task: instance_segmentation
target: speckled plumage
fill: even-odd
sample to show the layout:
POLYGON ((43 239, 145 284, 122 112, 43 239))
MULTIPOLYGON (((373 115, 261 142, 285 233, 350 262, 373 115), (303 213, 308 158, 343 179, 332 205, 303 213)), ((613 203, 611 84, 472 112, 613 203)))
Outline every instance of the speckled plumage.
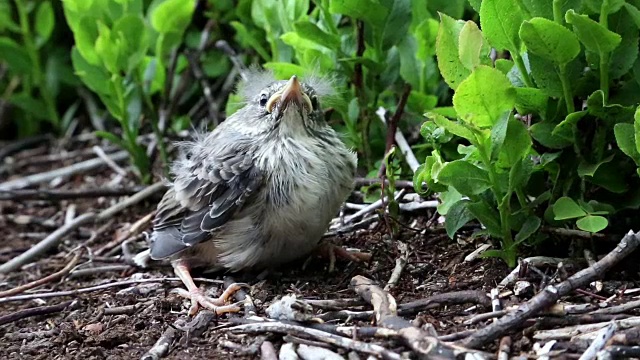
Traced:
POLYGON ((330 87, 318 79, 299 84, 308 102, 286 103, 277 97, 291 81, 275 81, 267 73, 253 73, 241 89, 246 101, 245 106, 230 117, 209 134, 196 136, 195 140, 182 144, 180 158, 171 166, 175 178, 159 205, 151 238, 150 253, 153 259, 169 258, 186 264, 190 267, 225 268, 235 271, 252 267, 265 267, 290 261, 308 254, 317 245, 328 225, 351 190, 356 166, 356 155, 345 147, 335 131, 325 122, 319 103, 321 97, 327 95, 330 87), (266 107, 265 99, 271 103, 266 107), (272 110, 271 99, 275 99, 272 110))

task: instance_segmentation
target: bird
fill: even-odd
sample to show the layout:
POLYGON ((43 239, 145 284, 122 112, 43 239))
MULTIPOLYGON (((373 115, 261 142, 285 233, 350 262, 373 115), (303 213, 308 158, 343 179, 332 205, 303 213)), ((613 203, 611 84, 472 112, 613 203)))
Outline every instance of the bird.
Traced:
POLYGON ((255 268, 266 268, 292 261, 309 254, 317 247, 330 222, 352 190, 357 166, 357 155, 344 144, 339 135, 325 120, 320 101, 332 95, 331 81, 312 76, 302 82, 295 74, 288 80, 276 80, 270 72, 252 70, 239 85, 239 92, 245 105, 207 134, 195 134, 192 140, 179 144, 179 155, 171 166, 173 180, 158 205, 150 238, 149 255, 152 260, 170 260, 175 273, 187 288, 177 290, 178 294, 191 300, 190 315, 194 315, 201 306, 221 314, 240 310, 234 305, 225 305, 229 297, 240 288, 238 284, 230 285, 219 298, 208 297, 195 284, 191 274, 193 268, 236 271, 255 268))

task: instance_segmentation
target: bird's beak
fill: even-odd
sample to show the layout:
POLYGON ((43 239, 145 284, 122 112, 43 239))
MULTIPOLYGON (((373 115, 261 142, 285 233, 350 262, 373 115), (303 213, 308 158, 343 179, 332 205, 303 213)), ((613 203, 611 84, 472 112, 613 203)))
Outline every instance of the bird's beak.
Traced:
POLYGON ((312 110, 312 105, 308 96, 303 92, 302 87, 296 75, 293 75, 282 90, 272 95, 268 102, 266 108, 270 113, 278 100, 280 104, 279 109, 285 109, 290 104, 294 104, 301 108, 306 107, 308 112, 312 110))

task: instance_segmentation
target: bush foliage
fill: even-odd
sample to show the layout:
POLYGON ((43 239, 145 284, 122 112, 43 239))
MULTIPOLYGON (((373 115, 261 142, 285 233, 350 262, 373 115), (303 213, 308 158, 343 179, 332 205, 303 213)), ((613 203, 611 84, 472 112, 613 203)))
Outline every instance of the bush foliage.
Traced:
MULTIPOLYGON (((0 91, 3 103, 10 105, 13 134, 23 137, 48 130, 63 134, 74 130, 73 121, 92 127, 95 115, 108 119, 106 128, 96 128, 98 135, 128 151, 142 181, 150 182, 153 160, 141 136, 150 132, 160 140, 199 122, 208 115, 193 116, 202 95, 202 81, 190 81, 180 90, 181 79, 192 74, 196 63, 218 91, 234 68, 228 56, 210 46, 219 40, 227 40, 246 65, 259 64, 281 78, 319 74, 333 78, 337 92, 326 106, 329 122, 344 134, 345 141, 359 152, 362 170, 374 176, 384 161, 389 179, 413 177, 416 190, 436 193, 441 201, 438 211, 446 217, 446 230, 451 237, 465 224, 476 219, 484 226, 480 232, 501 241, 500 249, 486 252, 514 265, 519 246, 535 244, 545 239, 542 225, 574 227, 587 232, 600 232, 625 223, 640 205, 638 177, 640 164, 640 84, 638 50, 640 15, 639 0, 318 0, 308 1, 286 0, 61 0, 0 0, 0 91), (425 161, 413 175, 399 150, 385 156, 385 127, 378 114, 381 107, 393 113, 404 89, 410 88, 400 128, 411 140, 415 154, 425 161), (97 110, 88 105, 95 96, 101 103, 97 110)), ((227 115, 236 111, 240 100, 231 94, 225 109, 227 115)), ((163 140, 155 142, 164 164, 168 161, 163 140)))

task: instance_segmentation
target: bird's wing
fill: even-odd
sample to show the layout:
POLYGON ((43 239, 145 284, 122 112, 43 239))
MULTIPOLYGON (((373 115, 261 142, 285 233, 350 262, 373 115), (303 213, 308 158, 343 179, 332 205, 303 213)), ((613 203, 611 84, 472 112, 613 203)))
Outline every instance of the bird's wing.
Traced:
POLYGON ((200 156, 195 155, 188 159, 183 159, 177 169, 173 186, 167 191, 159 205, 154 222, 154 229, 150 246, 152 258, 157 259, 165 258, 207 239, 211 233, 231 219, 242 207, 248 197, 255 192, 262 182, 262 175, 259 169, 254 166, 253 159, 246 143, 240 142, 231 143, 223 141, 226 146, 217 146, 217 151, 200 156))

